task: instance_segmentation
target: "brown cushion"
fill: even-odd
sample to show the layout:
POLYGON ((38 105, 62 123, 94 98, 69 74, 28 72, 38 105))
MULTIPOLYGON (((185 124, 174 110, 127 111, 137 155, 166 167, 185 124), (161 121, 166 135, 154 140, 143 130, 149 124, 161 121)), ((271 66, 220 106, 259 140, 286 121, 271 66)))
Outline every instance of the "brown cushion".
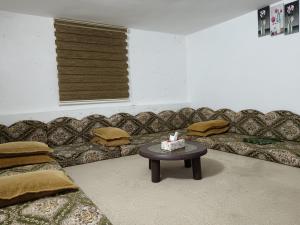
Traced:
POLYGON ((191 125, 187 128, 187 130, 192 131, 206 132, 207 131, 213 129, 219 128, 223 128, 229 125, 229 122, 224 120, 209 120, 211 121, 207 121, 195 123, 191 125))
POLYGON ((111 127, 105 127, 103 128, 97 128, 93 130, 94 135, 103 139, 108 140, 112 140, 122 138, 129 138, 130 136, 127 132, 119 128, 111 127))
POLYGON ((2 144, 0 144, 0 158, 7 157, 12 157, 28 155, 45 154, 47 154, 54 151, 50 148, 49 148, 47 144, 39 142, 31 141, 21 141, 17 142, 10 142, 2 144))
POLYGON ((187 134, 189 136, 195 136, 206 137, 212 135, 224 133, 228 131, 229 129, 229 127, 225 127, 225 128, 216 129, 212 129, 205 132, 193 131, 188 131, 187 134))
POLYGON ((103 145, 109 147, 121 146, 122 145, 130 144, 129 138, 122 138, 111 140, 106 140, 100 137, 94 137, 91 142, 95 144, 98 144, 103 145))
POLYGON ((78 188, 62 171, 56 170, 45 170, 41 171, 29 172, 26 173, 0 177, 0 207, 16 204, 35 199, 55 194, 62 191, 71 190, 77 190, 78 188))
POLYGON ((6 158, 0 158, 0 169, 8 168, 17 166, 28 165, 43 163, 52 162, 56 161, 47 155, 33 155, 31 156, 12 157, 6 158))

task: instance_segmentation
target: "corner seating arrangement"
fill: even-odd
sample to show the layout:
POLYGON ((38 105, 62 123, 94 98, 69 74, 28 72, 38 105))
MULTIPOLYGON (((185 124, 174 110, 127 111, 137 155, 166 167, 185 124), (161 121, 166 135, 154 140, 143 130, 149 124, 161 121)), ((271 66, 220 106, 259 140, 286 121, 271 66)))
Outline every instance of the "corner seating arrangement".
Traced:
MULTIPOLYGON (((300 116, 288 111, 276 111, 264 114, 255 110, 245 110, 237 113, 227 109, 223 109, 215 111, 208 108, 190 109, 185 107, 177 112, 171 111, 165 111, 157 114, 150 112, 144 112, 134 116, 124 113, 116 114, 108 118, 100 115, 92 115, 79 120, 67 117, 58 118, 48 123, 38 121, 26 120, 15 123, 10 126, 0 125, 0 143, 15 141, 24 141, 28 140, 44 142, 54 149, 53 155, 58 162, 16 167, 9 169, 0 170, 0 176, 38 170, 53 169, 63 170, 62 167, 72 166, 97 161, 136 154, 140 145, 151 142, 156 142, 166 139, 171 131, 178 130, 181 135, 185 135, 185 128, 192 123, 216 119, 226 119, 232 124, 228 133, 206 137, 185 137, 202 143, 208 148, 266 160, 300 168, 300 116), (126 130, 132 137, 131 144, 118 147, 105 147, 90 143, 93 128, 109 126, 116 127, 126 130), (275 138, 283 141, 274 144, 264 145, 258 145, 243 142, 243 138, 248 138, 253 136, 275 138)), ((0 209, 0 224, 12 224, 21 221, 30 224, 33 220, 37 224, 65 224, 70 221, 75 224, 84 224, 89 220, 95 222, 91 224, 111 224, 105 216, 87 197, 81 190, 71 193, 44 198, 30 202, 0 209), (48 210, 46 214, 41 209, 48 210)))
MULTIPOLYGON (((111 225, 111 223, 99 208, 80 190, 77 191, 59 194, 49 197, 40 198, 40 199, 10 206, 4 208, 0 208, 0 225, 24 224, 49 225, 80 224, 111 225)), ((49 163, 46 163, 16 167, 7 169, 0 169, 0 177, 13 175, 36 171, 47 170, 58 170, 63 171, 62 167, 56 162, 49 163)))
POLYGON ((135 116, 125 113, 116 114, 108 118, 100 115, 92 115, 79 120, 73 118, 67 117, 58 118, 48 123, 44 123, 39 121, 20 121, 10 126, 0 125, 0 143, 15 141, 33 140, 47 143, 50 147, 54 148, 54 156, 62 167, 71 166, 107 159, 136 154, 140 145, 150 142, 156 142, 165 139, 171 131, 179 130, 182 135, 185 135, 185 128, 191 124, 197 122, 218 119, 228 120, 232 124, 228 133, 201 138, 193 137, 190 139, 199 141, 209 148, 242 155, 266 160, 300 168, 300 116, 288 111, 276 111, 265 114, 255 110, 244 110, 237 113, 228 109, 222 109, 215 111, 208 108, 200 108, 196 110, 191 108, 184 108, 177 112, 171 111, 164 111, 157 114, 150 112, 142 112, 135 116), (105 147, 90 143, 92 137, 92 129, 100 127, 106 127, 108 126, 116 127, 126 130, 132 137, 131 144, 118 147, 105 147), (243 138, 254 137, 276 138, 283 141, 274 144, 264 145, 258 145, 243 142, 243 138))

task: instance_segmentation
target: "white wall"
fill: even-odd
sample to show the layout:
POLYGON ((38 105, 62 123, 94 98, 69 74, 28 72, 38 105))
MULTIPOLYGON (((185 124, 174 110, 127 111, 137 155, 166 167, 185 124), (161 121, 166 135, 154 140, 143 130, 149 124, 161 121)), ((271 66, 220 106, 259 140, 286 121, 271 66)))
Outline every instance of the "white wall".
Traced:
POLYGON ((299 71, 300 45, 300 33, 287 36, 283 35, 275 37, 269 37, 257 38, 257 12, 255 11, 241 17, 193 34, 187 37, 187 69, 189 90, 188 97, 194 107, 203 106, 207 106, 214 109, 225 108, 229 108, 238 111, 242 109, 252 108, 265 112, 278 109, 290 110, 295 112, 300 113, 300 104, 298 100, 300 89, 300 75, 299 71))
POLYGON ((300 33, 287 36, 257 38, 256 10, 243 16, 185 37, 176 35, 131 29, 129 33, 130 102, 65 106, 59 106, 53 20, 49 18, 10 13, 0 11, 0 123, 9 124, 22 119, 34 119, 48 121, 59 116, 70 116, 81 118, 89 114, 98 113, 109 116, 115 113, 123 111, 135 114, 142 111, 152 111, 157 112, 167 109, 176 110, 185 106, 200 107, 206 106, 214 109, 229 108, 237 111, 248 108, 253 108, 265 112, 278 109, 285 109, 300 113, 300 105, 297 100, 299 89, 300 77, 298 68, 300 48, 300 33))
POLYGON ((16 121, 26 119, 34 119, 48 121, 59 116, 65 115, 80 118, 90 114, 97 113, 109 116, 117 112, 125 111, 134 114, 143 111, 159 111, 167 109, 175 110, 188 105, 187 100, 185 53, 185 40, 183 36, 130 29, 129 35, 129 51, 130 101, 121 103, 109 103, 71 106, 60 106, 58 93, 54 29, 53 24, 53 19, 49 18, 17 14, 0 11, 0 123, 10 124, 16 121))
POLYGON ((135 104, 160 104, 182 102, 186 102, 187 100, 186 61, 185 48, 185 37, 177 35, 131 29, 129 35, 129 68, 132 92, 131 90, 132 102, 135 104))

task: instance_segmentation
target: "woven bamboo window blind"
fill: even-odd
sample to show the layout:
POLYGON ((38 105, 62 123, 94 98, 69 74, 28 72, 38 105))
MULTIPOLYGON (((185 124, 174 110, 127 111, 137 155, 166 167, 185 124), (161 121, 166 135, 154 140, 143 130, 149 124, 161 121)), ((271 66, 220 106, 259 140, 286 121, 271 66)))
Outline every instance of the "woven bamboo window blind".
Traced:
POLYGON ((127 29, 123 28, 114 28, 105 26, 93 25, 85 23, 60 20, 56 19, 55 24, 56 46, 60 101, 63 102, 71 101, 100 100, 127 99, 129 97, 127 53, 127 29))

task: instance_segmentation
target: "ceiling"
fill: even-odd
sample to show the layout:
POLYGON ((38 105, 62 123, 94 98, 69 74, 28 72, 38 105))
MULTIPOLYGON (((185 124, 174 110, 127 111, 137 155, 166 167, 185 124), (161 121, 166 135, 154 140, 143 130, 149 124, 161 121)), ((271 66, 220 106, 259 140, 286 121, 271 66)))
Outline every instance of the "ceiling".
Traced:
POLYGON ((271 0, 0 0, 0 10, 50 17, 55 17, 91 21, 114 25, 119 25, 131 28, 181 34, 189 34, 236 17, 267 5, 279 1, 271 0))

